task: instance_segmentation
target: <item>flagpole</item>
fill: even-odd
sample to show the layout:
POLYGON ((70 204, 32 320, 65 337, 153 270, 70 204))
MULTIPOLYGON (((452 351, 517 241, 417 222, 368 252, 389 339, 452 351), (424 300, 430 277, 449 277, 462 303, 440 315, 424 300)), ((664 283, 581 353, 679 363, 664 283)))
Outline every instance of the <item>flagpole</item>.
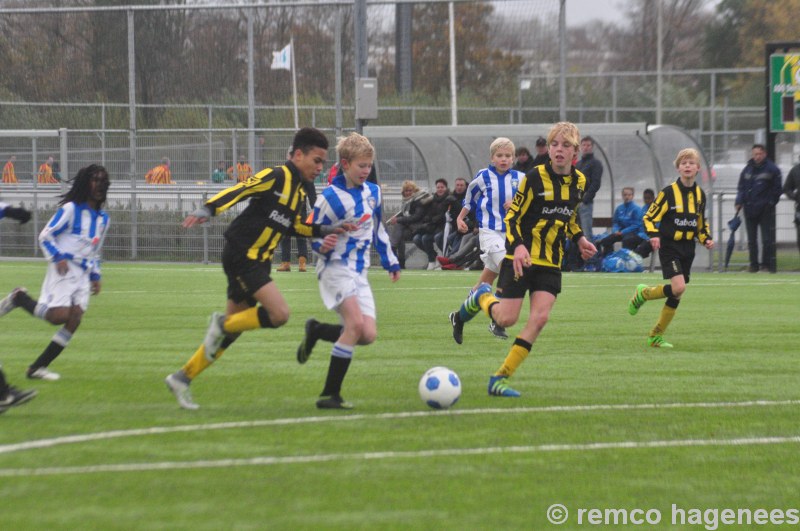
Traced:
POLYGON ((294 109, 294 120, 295 130, 299 129, 298 105, 297 100, 296 72, 295 65, 295 49, 293 43, 293 35, 290 39, 290 48, 291 52, 290 56, 291 60, 292 80, 293 95, 294 109))

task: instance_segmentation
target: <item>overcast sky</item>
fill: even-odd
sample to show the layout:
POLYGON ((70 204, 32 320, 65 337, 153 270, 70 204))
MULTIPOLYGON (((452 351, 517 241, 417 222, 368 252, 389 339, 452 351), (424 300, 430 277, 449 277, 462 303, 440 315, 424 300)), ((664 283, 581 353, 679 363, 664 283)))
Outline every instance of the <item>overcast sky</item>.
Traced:
POLYGON ((568 26, 581 25, 586 23, 592 20, 599 19, 606 22, 612 22, 619 21, 622 16, 623 11, 619 5, 625 5, 625 0, 566 0, 566 20, 568 26))

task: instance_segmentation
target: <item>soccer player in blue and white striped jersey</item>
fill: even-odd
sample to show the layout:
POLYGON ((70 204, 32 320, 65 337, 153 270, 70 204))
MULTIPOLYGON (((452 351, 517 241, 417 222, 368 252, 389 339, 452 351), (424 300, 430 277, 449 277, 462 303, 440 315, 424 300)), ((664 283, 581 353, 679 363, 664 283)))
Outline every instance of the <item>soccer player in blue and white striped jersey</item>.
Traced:
POLYGON ((338 236, 334 245, 330 245, 330 240, 314 239, 312 246, 319 256, 316 267, 321 297, 326 307, 337 312, 343 325, 321 323, 312 318, 306 322, 304 338, 297 351, 298 362, 302 364, 307 360, 317 340, 322 339, 333 343, 327 379, 317 404, 320 409, 349 409, 353 407, 341 397, 341 388, 356 346, 372 344, 377 337, 375 303, 367 277, 370 260, 370 247, 374 245, 380 257, 382 267, 388 271, 393 282, 400 278, 400 264, 391 249, 388 235, 382 223, 382 201, 380 188, 367 180, 373 165, 374 149, 367 138, 357 133, 353 133, 340 139, 337 144, 340 172, 318 198, 314 208, 313 223, 323 225, 342 223, 349 226, 356 225, 356 229, 338 236))
MULTIPOLYGON (((506 253, 505 245, 506 229, 505 214, 513 199, 520 181, 524 178, 524 173, 510 168, 514 165, 515 147, 510 139, 501 136, 490 144, 490 166, 479 171, 468 187, 463 207, 456 220, 459 231, 466 234, 468 228, 464 219, 473 209, 479 230, 479 241, 484 268, 473 290, 482 284, 492 284, 499 274, 501 264, 506 253)), ((489 327, 490 331, 498 337, 505 339, 507 335, 503 329, 492 322, 489 327)), ((497 297, 502 296, 498 290, 497 297)))

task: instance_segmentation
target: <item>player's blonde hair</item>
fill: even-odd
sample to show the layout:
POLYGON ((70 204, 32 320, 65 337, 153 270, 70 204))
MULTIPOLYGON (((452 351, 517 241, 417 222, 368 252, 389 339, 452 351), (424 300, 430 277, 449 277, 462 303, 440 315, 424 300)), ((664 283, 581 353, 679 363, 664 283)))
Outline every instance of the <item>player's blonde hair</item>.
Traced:
POLYGON ((364 136, 353 131, 349 135, 337 138, 336 150, 339 159, 351 161, 356 158, 363 157, 374 157, 375 150, 370 141, 364 136))
POLYGON ((568 122, 558 122, 551 127, 547 136, 547 143, 550 144, 556 136, 561 135, 565 141, 569 143, 576 148, 578 148, 580 144, 580 139, 581 137, 578 128, 574 123, 568 122))
POLYGON ((674 165, 677 170, 681 162, 685 159, 690 158, 694 160, 699 164, 700 160, 700 153, 696 149, 692 148, 685 148, 680 151, 674 161, 674 165))
POLYGON ((490 145, 490 157, 493 157, 497 150, 501 148, 510 148, 513 155, 516 151, 514 143, 509 139, 505 137, 497 137, 490 145))

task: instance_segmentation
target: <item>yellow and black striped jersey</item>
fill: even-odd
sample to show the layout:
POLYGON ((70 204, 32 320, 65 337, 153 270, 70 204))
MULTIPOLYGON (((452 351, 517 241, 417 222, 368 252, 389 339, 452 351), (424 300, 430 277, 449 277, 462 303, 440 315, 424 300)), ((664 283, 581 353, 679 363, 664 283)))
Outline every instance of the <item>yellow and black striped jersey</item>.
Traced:
POLYGON ((560 268, 564 252, 564 242, 568 233, 576 243, 583 234, 576 218, 576 208, 582 198, 586 185, 586 177, 573 167, 572 172, 568 175, 563 176, 555 174, 549 162, 532 169, 521 182, 505 218, 507 226, 506 233, 506 250, 508 258, 513 258, 515 248, 523 243, 530 252, 532 265, 560 268))
POLYGON ((299 170, 288 160, 283 166, 265 169, 244 181, 222 191, 207 201, 206 205, 215 215, 226 210, 244 199, 250 199, 249 205, 233 220, 224 234, 227 242, 245 254, 248 259, 262 261, 270 260, 283 235, 293 233, 304 237, 319 236, 319 227, 303 223, 300 213, 306 197, 299 170))
POLYGON ((643 217, 644 229, 650 237, 657 237, 677 241, 693 241, 696 236, 701 244, 711 237, 708 222, 705 217, 706 197, 701 188, 695 182, 691 187, 687 187, 678 180, 661 190, 656 199, 651 205, 643 217))

